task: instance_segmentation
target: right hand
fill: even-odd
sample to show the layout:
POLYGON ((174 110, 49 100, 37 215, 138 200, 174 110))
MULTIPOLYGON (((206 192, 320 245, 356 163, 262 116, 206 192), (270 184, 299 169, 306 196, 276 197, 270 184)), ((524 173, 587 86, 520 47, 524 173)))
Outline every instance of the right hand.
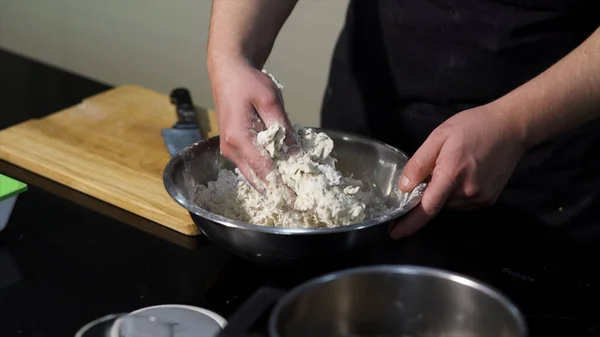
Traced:
POLYGON ((283 108, 283 98, 280 91, 268 75, 253 67, 244 60, 235 59, 212 61, 209 66, 209 71, 220 131, 220 147, 221 153, 235 164, 253 187, 258 190, 262 191, 260 181, 266 183, 266 176, 273 171, 273 163, 267 153, 256 147, 255 142, 257 133, 276 123, 285 127, 286 131, 285 143, 292 150, 300 148, 289 119, 283 108))

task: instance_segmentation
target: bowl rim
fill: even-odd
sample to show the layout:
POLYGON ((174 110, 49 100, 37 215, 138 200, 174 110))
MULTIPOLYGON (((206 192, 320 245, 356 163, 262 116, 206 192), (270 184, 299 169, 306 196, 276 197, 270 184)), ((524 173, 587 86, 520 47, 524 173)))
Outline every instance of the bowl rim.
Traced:
POLYGON ((484 282, 463 274, 452 271, 446 269, 407 264, 382 264, 378 265, 363 266, 334 271, 311 279, 293 288, 282 296, 277 302, 269 315, 268 324, 268 331, 270 336, 279 336, 277 329, 277 322, 284 307, 304 292, 312 288, 335 280, 354 275, 380 273, 384 272, 405 275, 414 275, 429 276, 466 286, 482 293, 500 303, 507 311, 514 320, 517 326, 519 337, 526 337, 528 333, 528 329, 523 314, 513 301, 508 298, 505 294, 498 289, 484 282))
MULTIPOLYGON (((420 203, 423 193, 419 193, 408 202, 401 207, 397 208, 391 212, 379 216, 360 223, 330 228, 300 228, 272 227, 253 224, 228 218, 218 214, 210 212, 190 201, 178 191, 171 177, 171 173, 174 169, 175 163, 181 160, 185 153, 188 153, 193 148, 209 142, 218 142, 219 134, 199 141, 186 147, 172 157, 167 164, 163 172, 163 181, 165 188, 170 196, 181 206, 187 210, 192 214, 209 220, 227 227, 271 234, 284 235, 323 235, 347 232, 385 224, 409 212, 420 203)), ((358 138, 375 143, 404 157, 407 161, 411 158, 404 152, 395 147, 381 141, 358 134, 325 128, 307 127, 318 132, 323 132, 327 134, 338 134, 340 138, 349 137, 358 138)), ((423 189, 427 186, 428 182, 423 182, 416 187, 411 193, 418 189, 423 189)))

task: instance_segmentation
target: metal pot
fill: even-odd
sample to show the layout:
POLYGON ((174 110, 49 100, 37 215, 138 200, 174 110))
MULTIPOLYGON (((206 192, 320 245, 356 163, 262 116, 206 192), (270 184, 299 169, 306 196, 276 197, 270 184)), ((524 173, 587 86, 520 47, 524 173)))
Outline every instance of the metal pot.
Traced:
POLYGON ((527 337, 527 330, 521 313, 508 299, 497 291, 475 280, 444 270, 413 266, 375 266, 350 269, 329 274, 304 283, 287 293, 275 289, 263 288, 250 298, 230 320, 228 325, 219 337, 236 337, 249 336, 248 332, 257 319, 276 303, 269 316, 268 331, 270 337, 342 337, 405 337, 527 337))
POLYGON ((269 265, 286 265, 300 261, 321 260, 326 257, 335 257, 355 252, 364 247, 379 243, 387 239, 387 224, 408 212, 418 204, 427 184, 421 184, 411 193, 397 193, 397 183, 400 175, 409 158, 406 154, 395 148, 375 140, 343 132, 329 130, 315 129, 326 134, 334 141, 336 166, 345 175, 350 175, 372 187, 372 192, 381 197, 393 207, 393 211, 376 218, 369 219, 361 223, 335 228, 304 229, 296 228, 283 228, 260 226, 230 219, 207 211, 194 202, 194 187, 217 179, 218 171, 223 168, 231 169, 235 166, 220 153, 218 136, 206 139, 190 146, 176 154, 167 165, 164 172, 164 183, 167 191, 174 200, 189 211, 194 222, 211 241, 251 261, 269 265))

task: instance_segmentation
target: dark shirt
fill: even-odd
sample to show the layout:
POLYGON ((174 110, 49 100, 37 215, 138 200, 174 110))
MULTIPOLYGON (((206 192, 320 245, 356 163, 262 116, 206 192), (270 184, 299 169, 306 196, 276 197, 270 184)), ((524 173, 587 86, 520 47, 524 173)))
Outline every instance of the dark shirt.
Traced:
MULTIPOLYGON (((502 96, 544 71, 588 38, 600 24, 600 0, 352 0, 349 6, 346 22, 335 49, 329 81, 323 104, 322 126, 354 132, 380 139, 410 154, 414 152, 434 129, 452 115, 466 109, 485 104, 502 96)), ((521 160, 499 201, 518 208, 551 226, 567 225, 589 227, 577 222, 582 213, 599 209, 600 169, 600 121, 587 124, 531 149, 521 160)))

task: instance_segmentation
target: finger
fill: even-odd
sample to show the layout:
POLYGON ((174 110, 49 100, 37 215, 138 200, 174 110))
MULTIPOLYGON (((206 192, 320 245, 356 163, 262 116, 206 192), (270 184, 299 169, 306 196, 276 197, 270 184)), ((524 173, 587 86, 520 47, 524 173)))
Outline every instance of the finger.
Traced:
POLYGON ((290 125, 289 127, 286 127, 286 134, 284 139, 284 143, 287 147, 286 152, 292 155, 298 154, 301 150, 301 148, 300 141, 297 134, 295 130, 291 125, 290 121, 288 121, 288 125, 290 125))
POLYGON ((241 173, 252 187, 261 194, 266 194, 266 189, 265 184, 258 178, 256 174, 252 169, 246 162, 242 160, 241 164, 237 166, 241 173))
POLYGON ((301 148, 300 141, 296 132, 291 122, 286 114, 284 114, 283 122, 277 122, 285 127, 285 132, 284 143, 286 146, 285 152, 292 154, 296 154, 300 152, 301 148))
POLYGON ((221 146, 221 152, 237 166, 250 183, 257 188, 257 178, 265 183, 267 175, 272 171, 272 164, 271 160, 267 154, 256 146, 256 137, 257 133, 265 129, 265 125, 252 106, 247 106, 248 112, 244 114, 245 118, 241 119, 235 119, 229 122, 228 127, 233 132, 223 132, 224 136, 221 146))
POLYGON ((424 193, 421 201, 404 219, 400 220, 392 231, 391 235, 393 239, 398 239, 412 235, 426 224, 437 215, 454 189, 454 180, 436 168, 431 181, 424 193))
POLYGON ((458 209, 470 203, 472 203, 473 199, 467 196, 462 189, 458 188, 456 188, 453 192, 448 198, 445 204, 444 208, 451 209, 458 209))
POLYGON ((269 175, 274 169, 272 160, 265 151, 257 147, 253 139, 251 139, 246 142, 238 146, 237 151, 241 158, 250 169, 256 176, 260 180, 265 183, 267 183, 267 179, 269 175))
POLYGON ((287 147, 288 151, 294 153, 298 152, 300 149, 299 141, 288 115, 284 110, 283 99, 280 90, 273 86, 274 90, 268 93, 264 93, 259 97, 255 98, 254 107, 267 128, 275 124, 282 125, 285 129, 284 143, 287 147))
POLYGON ((273 162, 268 153, 256 145, 256 135, 260 130, 264 130, 265 126, 255 113, 256 119, 252 124, 254 129, 248 130, 248 134, 245 137, 246 141, 238 143, 237 152, 243 163, 239 168, 242 173, 252 185, 257 191, 263 194, 266 192, 267 186, 273 184, 275 189, 279 189, 277 193, 285 196, 283 200, 286 204, 294 203, 295 198, 295 194, 282 180, 275 170, 273 162))
POLYGON ((399 184, 399 188, 404 192, 411 192, 416 186, 427 178, 431 174, 435 167, 437 158, 444 142, 445 138, 432 134, 426 140, 410 159, 404 169, 399 184))
POLYGON ((278 195, 282 198, 279 199, 284 207, 290 206, 295 202, 296 196, 294 192, 289 186, 285 184, 281 177, 274 168, 272 159, 263 151, 254 146, 244 146, 240 151, 244 151, 241 155, 247 165, 248 171, 255 174, 256 179, 253 185, 258 192, 265 195, 268 187, 274 195, 278 195))
POLYGON ((445 208, 453 210, 466 211, 475 210, 481 208, 481 205, 480 205, 469 198, 450 198, 446 203, 444 207, 445 208))
POLYGON ((252 187, 260 193, 264 193, 264 184, 262 184, 250 167, 234 148, 227 144, 222 146, 221 154, 229 160, 239 169, 241 173, 252 187))
POLYGON ((455 193, 450 197, 449 197, 446 203, 445 208, 462 211, 467 211, 476 210, 488 207, 494 204, 498 197, 500 193, 498 193, 492 197, 486 197, 486 194, 482 194, 478 196, 474 197, 469 197, 462 193, 455 193))
POLYGON ((271 159, 266 152, 259 148, 256 143, 256 135, 261 131, 265 130, 266 126, 263 121, 252 106, 249 106, 251 112, 247 114, 247 120, 240 120, 241 124, 236 126, 235 129, 244 134, 238 134, 232 145, 242 162, 238 169, 246 171, 250 171, 261 181, 266 183, 266 179, 269 173, 273 172, 273 164, 271 159), (249 168, 244 168, 245 165, 249 168))

